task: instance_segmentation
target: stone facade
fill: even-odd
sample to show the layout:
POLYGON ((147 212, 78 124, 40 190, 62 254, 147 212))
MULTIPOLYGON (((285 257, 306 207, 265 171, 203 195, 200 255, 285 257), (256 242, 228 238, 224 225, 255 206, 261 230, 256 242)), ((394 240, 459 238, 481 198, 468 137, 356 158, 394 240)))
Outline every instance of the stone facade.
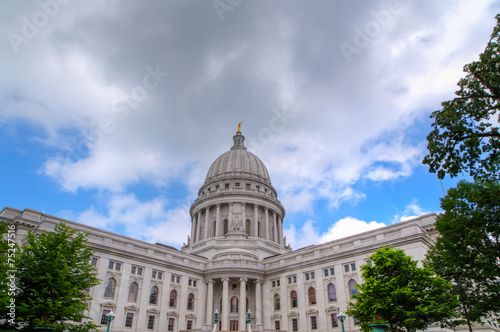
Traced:
MULTIPOLYGON (((342 331, 336 315, 341 311, 346 312, 355 284, 361 282, 359 266, 369 263, 368 258, 378 247, 389 245, 402 249, 420 261, 435 240, 434 213, 365 233, 318 245, 314 245, 292 251, 283 236, 283 223, 285 211, 272 184, 266 167, 257 157, 246 150, 243 136, 239 130, 233 138, 233 147, 213 163, 191 209, 192 229, 187 241, 180 251, 167 245, 149 243, 52 216, 30 209, 20 210, 6 207, 0 214, 0 221, 16 224, 16 238, 20 244, 29 229, 38 232, 54 229, 56 224, 62 222, 89 234, 88 245, 96 251, 91 263, 95 265, 102 283, 89 291, 94 300, 89 303, 88 315, 105 330, 105 322, 101 318, 110 311, 116 312, 116 317, 111 326, 111 331, 211 331, 215 310, 219 313, 220 331, 244 330, 249 309, 253 331, 342 331)), ((356 322, 349 316, 344 323, 346 331, 359 331, 356 322)))

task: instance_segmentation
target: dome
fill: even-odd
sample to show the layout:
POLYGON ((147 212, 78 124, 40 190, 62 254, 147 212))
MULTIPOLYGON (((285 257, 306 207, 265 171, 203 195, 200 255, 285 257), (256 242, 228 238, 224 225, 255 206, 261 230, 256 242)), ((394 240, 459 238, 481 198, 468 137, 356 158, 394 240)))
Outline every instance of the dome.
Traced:
POLYGON ((244 146, 244 137, 239 130, 233 138, 234 144, 232 148, 218 157, 210 167, 206 177, 205 184, 214 180, 238 177, 249 178, 271 184, 269 174, 263 162, 256 156, 250 152, 244 146))

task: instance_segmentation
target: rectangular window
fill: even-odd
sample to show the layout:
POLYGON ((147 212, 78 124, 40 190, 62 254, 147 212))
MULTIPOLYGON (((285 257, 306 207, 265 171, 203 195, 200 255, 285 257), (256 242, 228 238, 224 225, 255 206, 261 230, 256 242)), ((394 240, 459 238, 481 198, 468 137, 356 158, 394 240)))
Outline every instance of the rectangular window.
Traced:
POLYGON ((169 318, 168 325, 168 331, 174 331, 174 318, 169 318))
POLYGON ((187 328, 185 329, 189 330, 192 330, 192 322, 193 321, 189 320, 187 322, 187 328))
POLYGON ((288 283, 291 284, 292 282, 292 277, 288 277, 288 283))
POLYGON ((176 276, 176 283, 180 283, 181 277, 180 276, 176 276))
POLYGON ((228 189, 229 187, 229 183, 225 183, 225 189, 228 189))
POLYGON ((368 264, 371 268, 372 264, 372 261, 370 260, 366 260, 366 264, 368 264))
POLYGON ((154 328, 155 316, 151 315, 148 318, 147 329, 149 330, 153 330, 154 328))
POLYGON ((90 264, 93 266, 97 266, 97 261, 99 260, 95 257, 92 257, 91 260, 90 264))
POLYGON ((256 186, 257 191, 259 191, 260 190, 260 186, 256 186))
POLYGON ((197 281, 195 280, 193 280, 193 287, 196 287, 197 285, 197 281))
POLYGON ((221 186, 217 185, 216 184, 215 189, 219 189, 219 187, 221 186))
POLYGON ((112 261, 110 261, 108 267, 108 269, 113 270, 120 271, 121 267, 121 263, 116 262, 112 261))
POLYGON ((175 277, 173 274, 171 277, 171 282, 175 282, 175 277))
POLYGON ((281 286, 280 285, 280 280, 277 280, 276 283, 277 283, 277 287, 281 286))
POLYGON ((330 270, 326 269, 324 271, 324 276, 327 277, 329 276, 329 271, 330 270))
POLYGON ((275 321, 275 330, 279 331, 280 329, 280 321, 275 321))
POLYGON ((246 189, 250 189, 251 187, 251 186, 248 182, 246 185, 246 189))
POLYGON ((338 323, 337 314, 333 313, 329 316, 331 316, 332 328, 338 327, 338 323))
POLYGON ((274 281, 272 281, 272 286, 273 288, 276 287, 276 282, 274 281))
POLYGON ((317 323, 316 316, 311 316, 311 328, 312 330, 316 330, 317 328, 317 323))
POLYGON ((330 268, 330 275, 332 275, 332 277, 335 273, 335 272, 334 268, 330 268))
POLYGON ((134 314, 135 313, 127 313, 125 323, 125 327, 132 327, 133 320, 134 314))
POLYGON ((232 290, 237 290, 237 284, 232 284, 232 290))
POLYGON ((236 182, 235 185, 236 187, 240 187, 240 183, 238 182, 236 182))
POLYGON ((162 272, 157 272, 157 279, 161 280, 162 278, 162 272))
POLYGON ((352 271, 356 271, 356 264, 354 263, 351 264, 351 269, 352 271))
POLYGON ((310 274, 308 273, 306 273, 305 276, 306 281, 309 280, 310 280, 310 274))
POLYGON ((191 286, 192 285, 192 281, 190 278, 188 281, 188 286, 191 286))
POLYGON ((292 329, 294 332, 298 331, 298 319, 294 318, 292 320, 292 329))
POLYGON ((293 283, 297 283, 297 276, 294 276, 293 279, 293 283))
POLYGON ((152 279, 156 279, 156 276, 157 272, 156 271, 152 271, 152 279))
POLYGON ((132 266, 131 269, 131 274, 142 276, 143 270, 143 268, 142 267, 132 266))
POLYGON ((349 272, 350 270, 350 268, 348 264, 344 266, 345 270, 345 272, 349 272))
POLYGON ((311 279, 315 279, 315 272, 311 272, 311 279))
POLYGON ((103 325, 107 325, 107 314, 109 314, 111 310, 105 309, 102 312, 102 314, 100 324, 103 325))

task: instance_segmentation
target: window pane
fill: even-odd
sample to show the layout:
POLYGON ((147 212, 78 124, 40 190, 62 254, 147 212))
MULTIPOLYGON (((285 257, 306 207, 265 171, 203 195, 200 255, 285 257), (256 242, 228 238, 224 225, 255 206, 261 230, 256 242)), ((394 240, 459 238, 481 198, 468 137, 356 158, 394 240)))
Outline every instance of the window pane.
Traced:
POLYGON ((154 329, 155 316, 150 315, 148 318, 148 320, 147 329, 151 330, 154 329))
POLYGON ((107 325, 107 317, 106 315, 112 310, 104 309, 102 312, 101 320, 100 324, 103 325, 107 325))
POLYGON ((125 326, 126 327, 132 327, 133 318, 134 314, 132 313, 127 313, 126 317, 125 326))

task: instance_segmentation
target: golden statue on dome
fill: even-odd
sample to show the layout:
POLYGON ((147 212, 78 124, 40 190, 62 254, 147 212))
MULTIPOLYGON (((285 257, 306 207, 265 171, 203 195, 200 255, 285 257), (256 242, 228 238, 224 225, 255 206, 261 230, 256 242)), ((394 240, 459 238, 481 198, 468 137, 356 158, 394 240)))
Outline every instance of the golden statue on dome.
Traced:
POLYGON ((236 131, 240 132, 241 130, 241 124, 243 122, 238 123, 238 130, 236 131))

